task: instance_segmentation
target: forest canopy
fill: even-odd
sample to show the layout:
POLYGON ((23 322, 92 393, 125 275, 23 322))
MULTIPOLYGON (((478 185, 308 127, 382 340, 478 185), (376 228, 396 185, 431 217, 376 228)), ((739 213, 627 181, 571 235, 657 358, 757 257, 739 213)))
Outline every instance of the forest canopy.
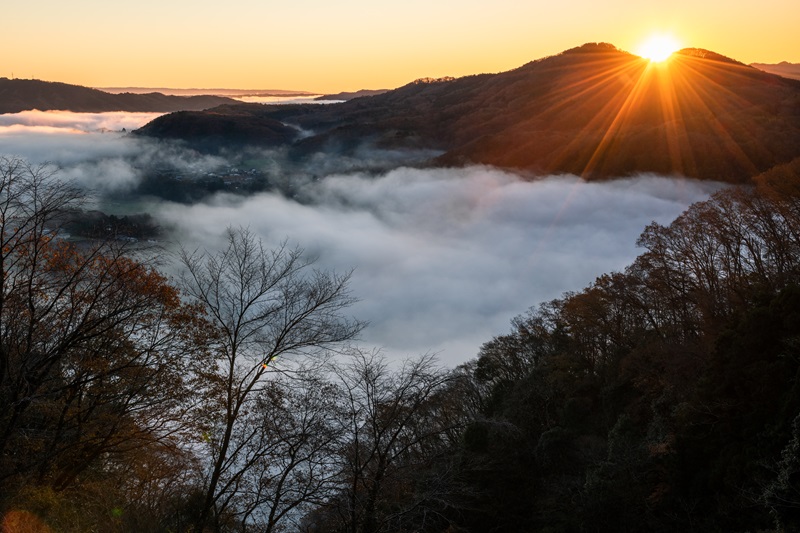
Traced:
POLYGON ((365 324, 348 316, 350 274, 319 271, 303 251, 288 244, 269 250, 247 229, 229 228, 227 245, 220 251, 184 250, 177 259, 184 275, 172 281, 124 242, 111 240, 69 241, 59 231, 82 206, 83 194, 42 167, 0 158, 0 522, 4 531, 139 531, 470 532, 509 531, 719 531, 792 530, 800 527, 800 337, 800 159, 759 176, 753 185, 726 189, 693 206, 669 225, 650 224, 638 240, 644 252, 622 272, 607 273, 584 289, 534 307, 513 320, 511 331, 487 341, 473 360, 455 369, 443 369, 431 354, 392 364, 381 353, 352 345, 365 324))

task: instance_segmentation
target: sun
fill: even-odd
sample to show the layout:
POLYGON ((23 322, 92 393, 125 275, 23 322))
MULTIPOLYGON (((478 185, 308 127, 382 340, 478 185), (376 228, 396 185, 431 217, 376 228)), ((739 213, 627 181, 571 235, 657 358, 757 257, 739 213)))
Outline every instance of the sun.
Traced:
POLYGON ((652 62, 661 62, 666 60, 676 51, 681 47, 680 43, 673 37, 668 35, 653 35, 638 47, 637 54, 642 57, 648 59, 652 62))

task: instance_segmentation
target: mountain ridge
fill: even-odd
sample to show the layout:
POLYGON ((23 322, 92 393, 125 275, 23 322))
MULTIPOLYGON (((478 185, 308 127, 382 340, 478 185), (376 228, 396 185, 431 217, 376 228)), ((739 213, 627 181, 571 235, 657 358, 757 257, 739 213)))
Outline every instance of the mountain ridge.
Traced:
MULTIPOLYGON (((225 115, 235 120, 276 121, 310 131, 312 135, 246 139, 249 144, 288 145, 298 158, 319 151, 349 152, 365 145, 388 149, 433 149, 443 153, 431 165, 487 164, 539 174, 570 173, 589 179, 619 177, 644 172, 735 182, 742 182, 772 167, 800 156, 800 82, 763 72, 715 52, 694 48, 683 49, 659 66, 607 43, 588 43, 555 55, 535 60, 510 71, 410 83, 386 93, 323 106, 226 106, 193 115, 192 122, 220 122, 225 115)), ((138 134, 187 139, 178 116, 166 115, 137 130, 138 134)))
POLYGON ((112 94, 130 93, 135 94, 147 94, 155 92, 166 95, 181 96, 219 96, 232 98, 253 96, 266 97, 309 97, 318 95, 319 93, 295 90, 269 89, 244 89, 210 88, 205 89, 199 88, 179 88, 157 87, 92 87, 98 90, 112 94))
POLYGON ((362 89, 355 91, 347 91, 331 94, 324 94, 313 99, 317 101, 345 101, 357 98, 382 94, 389 91, 391 89, 362 89))
POLYGON ((2 77, 0 81, 0 114, 13 113, 32 110, 48 111, 95 112, 172 112, 186 110, 201 110, 225 104, 238 102, 230 98, 214 96, 181 96, 165 95, 157 92, 142 94, 126 93, 114 94, 91 88, 59 82, 25 79, 10 79, 2 77))
POLYGON ((776 64, 760 63, 751 63, 750 66, 770 73, 779 75, 783 77, 800 80, 800 63, 792 63, 785 61, 776 64))

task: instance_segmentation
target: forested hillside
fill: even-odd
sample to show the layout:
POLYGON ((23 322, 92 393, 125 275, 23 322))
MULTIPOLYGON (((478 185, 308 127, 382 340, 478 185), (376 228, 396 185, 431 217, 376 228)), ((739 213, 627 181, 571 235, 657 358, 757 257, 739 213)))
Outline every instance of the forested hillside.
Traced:
POLYGON ((382 94, 329 105, 257 106, 222 106, 208 111, 160 116, 136 133, 161 138, 182 139, 204 150, 228 148, 231 142, 220 142, 218 135, 223 128, 251 132, 247 137, 237 136, 232 142, 262 146, 287 145, 298 158, 319 152, 356 153, 365 147, 384 149, 424 149, 441 151, 430 164, 440 166, 483 164, 519 169, 538 175, 570 173, 589 179, 615 178, 647 172, 745 184, 755 175, 800 156, 800 82, 761 71, 711 51, 690 48, 679 51, 660 65, 603 43, 588 43, 553 56, 536 60, 509 71, 456 78, 420 79, 382 94), (301 127, 305 134, 277 136, 277 121, 301 127))
POLYGON ((481 407, 464 432, 456 467, 467 498, 453 509, 469 531, 792 531, 800 527, 800 454, 800 336, 800 160, 760 176, 756 187, 726 190, 691 208, 669 226, 653 224, 643 232, 638 242, 646 250, 624 272, 607 274, 583 290, 542 305, 515 319, 512 331, 485 343, 478 358, 463 369, 481 392, 481 407))
POLYGON ((83 201, 79 191, 21 160, 1 159, 0 166, 0 515, 4 531, 299 531, 310 532, 701 531, 793 531, 800 526, 800 159, 760 175, 754 185, 727 189, 692 207, 667 227, 652 223, 639 237, 643 252, 625 271, 605 274, 586 288, 538 306, 513 320, 511 332, 487 340, 475 359, 455 369, 442 369, 430 355, 391 365, 379 353, 350 346, 364 324, 349 317, 349 275, 316 270, 301 250, 288 246, 267 250, 249 231, 232 227, 221 252, 185 251, 176 259, 184 275, 172 282, 117 241, 71 243, 59 238, 59 228, 83 201))

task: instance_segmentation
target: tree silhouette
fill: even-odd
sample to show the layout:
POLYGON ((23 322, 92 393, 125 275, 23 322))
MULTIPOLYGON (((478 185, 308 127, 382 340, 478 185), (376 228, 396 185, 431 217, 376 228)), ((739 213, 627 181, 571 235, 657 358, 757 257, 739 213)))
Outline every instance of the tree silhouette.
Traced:
POLYGON ((217 528, 222 516, 231 509, 237 495, 239 485, 253 465, 244 455, 253 453, 252 446, 259 435, 249 430, 248 413, 256 407, 256 400, 267 385, 267 372, 277 357, 291 355, 314 356, 354 338, 363 327, 362 323, 347 318, 341 313, 355 301, 347 289, 349 275, 336 275, 313 269, 313 261, 306 259, 301 249, 291 249, 285 244, 269 251, 249 230, 228 228, 226 247, 217 253, 182 251, 181 261, 186 270, 181 281, 184 292, 203 309, 212 326, 215 361, 205 373, 209 388, 209 401, 207 406, 210 465, 196 528, 200 532, 208 523, 217 528))

